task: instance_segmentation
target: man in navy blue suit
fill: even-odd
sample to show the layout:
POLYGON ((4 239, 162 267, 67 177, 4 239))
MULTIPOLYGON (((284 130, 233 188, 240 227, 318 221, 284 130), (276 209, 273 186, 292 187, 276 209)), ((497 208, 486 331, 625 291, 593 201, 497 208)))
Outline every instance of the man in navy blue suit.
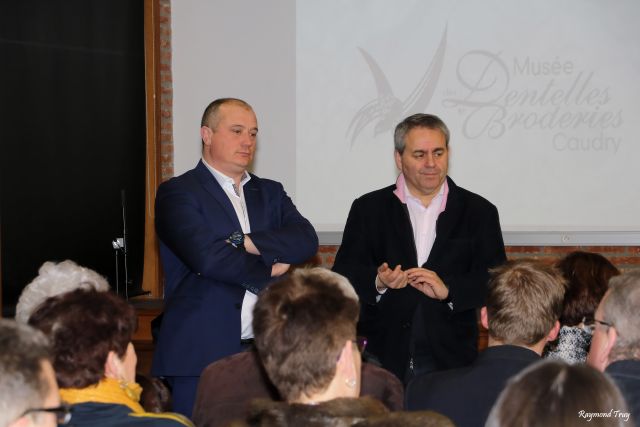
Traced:
POLYGON ((256 115, 250 105, 240 99, 224 98, 212 102, 205 110, 201 123, 202 159, 194 169, 161 185, 156 195, 156 228, 160 241, 160 253, 165 275, 165 309, 153 360, 153 375, 165 377, 172 387, 174 410, 190 417, 200 373, 211 362, 242 350, 252 341, 252 310, 259 292, 274 278, 287 272, 291 264, 304 262, 317 253, 318 238, 311 224, 297 210, 280 183, 258 177, 247 172, 254 155, 258 130, 256 115))

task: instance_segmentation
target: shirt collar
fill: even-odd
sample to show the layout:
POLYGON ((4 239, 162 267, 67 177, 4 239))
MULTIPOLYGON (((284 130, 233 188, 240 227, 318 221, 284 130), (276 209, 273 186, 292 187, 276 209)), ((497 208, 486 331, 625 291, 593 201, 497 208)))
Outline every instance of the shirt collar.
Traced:
MULTIPOLYGON (((398 177, 396 183, 396 188, 394 191, 394 193, 403 204, 407 204, 408 198, 414 199, 418 199, 411 195, 407 187, 405 178, 402 172, 398 177)), ((439 213, 443 212, 445 210, 449 192, 449 188, 447 178, 444 182, 440 188, 437 195, 434 198, 434 200, 441 199, 439 213)))
MULTIPOLYGON (((201 159, 203 163, 212 174, 221 187, 230 186, 232 188, 235 183, 233 179, 227 176, 210 165, 206 162, 204 158, 201 159)), ((240 181, 240 185, 243 186, 251 179, 251 175, 245 171, 242 180, 240 181)))

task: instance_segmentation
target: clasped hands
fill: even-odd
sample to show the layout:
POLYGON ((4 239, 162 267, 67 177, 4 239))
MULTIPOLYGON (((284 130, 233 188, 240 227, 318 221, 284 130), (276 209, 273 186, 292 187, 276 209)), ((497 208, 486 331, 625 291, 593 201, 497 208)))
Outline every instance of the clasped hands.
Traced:
POLYGON ((381 265, 377 268, 378 278, 378 282, 382 284, 385 288, 396 289, 404 288, 409 285, 420 291, 430 298, 441 300, 447 299, 449 292, 448 288, 435 272, 424 268, 417 267, 403 271, 401 265, 398 265, 392 270, 386 262, 381 265))

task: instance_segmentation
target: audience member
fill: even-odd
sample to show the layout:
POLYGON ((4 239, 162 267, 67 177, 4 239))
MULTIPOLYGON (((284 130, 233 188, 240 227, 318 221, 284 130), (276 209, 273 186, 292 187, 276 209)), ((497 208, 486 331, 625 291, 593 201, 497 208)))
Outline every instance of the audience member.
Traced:
POLYGON ((407 409, 428 409, 443 413, 452 419, 458 427, 481 426, 485 423, 492 406, 509 378, 540 358, 545 344, 557 336, 565 286, 564 280, 552 266, 529 260, 519 260, 510 262, 493 270, 486 306, 481 309, 481 322, 488 330, 488 347, 470 367, 433 373, 418 377, 410 383, 405 394, 407 409))
POLYGON ((592 366, 610 375, 620 389, 627 402, 633 418, 637 424, 640 419, 640 269, 612 278, 609 283, 609 288, 598 307, 594 315, 595 326, 590 350, 586 361, 592 366))
POLYGON ((136 376, 136 382, 141 386, 142 390, 140 399, 140 403, 147 412, 157 413, 168 412, 172 410, 172 405, 171 392, 161 379, 137 373, 136 376))
POLYGON ((511 379, 494 406, 486 423, 485 427, 568 427, 581 426, 604 427, 632 427, 634 422, 629 422, 630 415, 619 391, 609 378, 593 368, 582 364, 570 365, 560 360, 545 360, 532 365, 511 379))
POLYGON ((563 304, 563 312, 560 318, 561 329, 557 340, 549 344, 544 356, 550 358, 561 359, 569 363, 585 363, 592 336, 593 314, 607 289, 610 278, 619 274, 619 270, 607 259, 600 254, 580 251, 576 251, 569 254, 558 262, 557 266, 567 281, 568 285, 563 304))
POLYGON ((430 412, 412 413, 390 413, 383 404, 371 397, 358 398, 360 390, 361 352, 364 342, 356 338, 356 325, 359 311, 357 297, 348 280, 337 274, 320 268, 297 270, 290 275, 273 284, 261 293, 254 310, 253 324, 256 348, 268 375, 286 402, 256 401, 250 409, 247 422, 251 426, 345 426, 349 425, 368 426, 376 425, 403 426, 453 425, 444 416, 430 412))
POLYGON ((90 269, 83 267, 70 260, 68 260, 58 263, 47 261, 40 267, 38 276, 24 288, 19 298, 16 308, 16 320, 22 323, 27 323, 32 312, 43 302, 50 297, 71 291, 79 288, 86 289, 95 289, 99 291, 105 291, 110 289, 109 285, 106 279, 94 271, 90 269))
POLYGON ((50 350, 47 338, 40 332, 26 325, 9 320, 0 319, 0 427, 27 427, 32 426, 53 427, 66 424, 70 418, 70 413, 67 407, 61 406, 58 388, 53 370, 50 361, 50 350))
POLYGON ((74 426, 85 426, 150 425, 165 426, 192 425, 189 421, 177 414, 148 414, 139 403, 141 388, 135 381, 135 373, 137 358, 131 339, 136 326, 136 318, 133 308, 121 298, 110 292, 99 292, 95 290, 79 289, 47 299, 31 316, 29 322, 49 336, 53 349, 53 364, 63 400, 72 405, 74 426))

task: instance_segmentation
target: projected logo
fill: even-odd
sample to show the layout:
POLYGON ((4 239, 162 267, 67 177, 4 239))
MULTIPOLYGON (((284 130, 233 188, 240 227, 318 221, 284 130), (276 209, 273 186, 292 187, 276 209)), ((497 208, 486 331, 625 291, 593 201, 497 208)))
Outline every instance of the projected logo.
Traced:
POLYGON ((447 28, 445 27, 438 47, 427 69, 413 90, 404 100, 400 100, 394 93, 388 80, 381 68, 370 54, 362 48, 358 48, 371 71, 377 90, 377 97, 364 105, 359 110, 354 116, 349 125, 346 134, 351 138, 351 147, 364 128, 375 122, 373 130, 375 136, 393 129, 398 122, 411 113, 421 112, 425 111, 431 100, 440 77, 444 61, 447 32, 447 28))
POLYGON ((620 130, 624 123, 622 108, 615 102, 611 85, 616 83, 598 76, 592 65, 581 65, 576 61, 552 56, 548 58, 538 58, 527 55, 510 57, 505 54, 473 49, 461 56, 457 62, 456 74, 459 86, 445 89, 444 106, 456 109, 462 118, 462 134, 469 139, 506 139, 510 132, 526 132, 535 133, 537 139, 550 139, 552 149, 559 151, 609 151, 616 154, 622 143, 620 130))

